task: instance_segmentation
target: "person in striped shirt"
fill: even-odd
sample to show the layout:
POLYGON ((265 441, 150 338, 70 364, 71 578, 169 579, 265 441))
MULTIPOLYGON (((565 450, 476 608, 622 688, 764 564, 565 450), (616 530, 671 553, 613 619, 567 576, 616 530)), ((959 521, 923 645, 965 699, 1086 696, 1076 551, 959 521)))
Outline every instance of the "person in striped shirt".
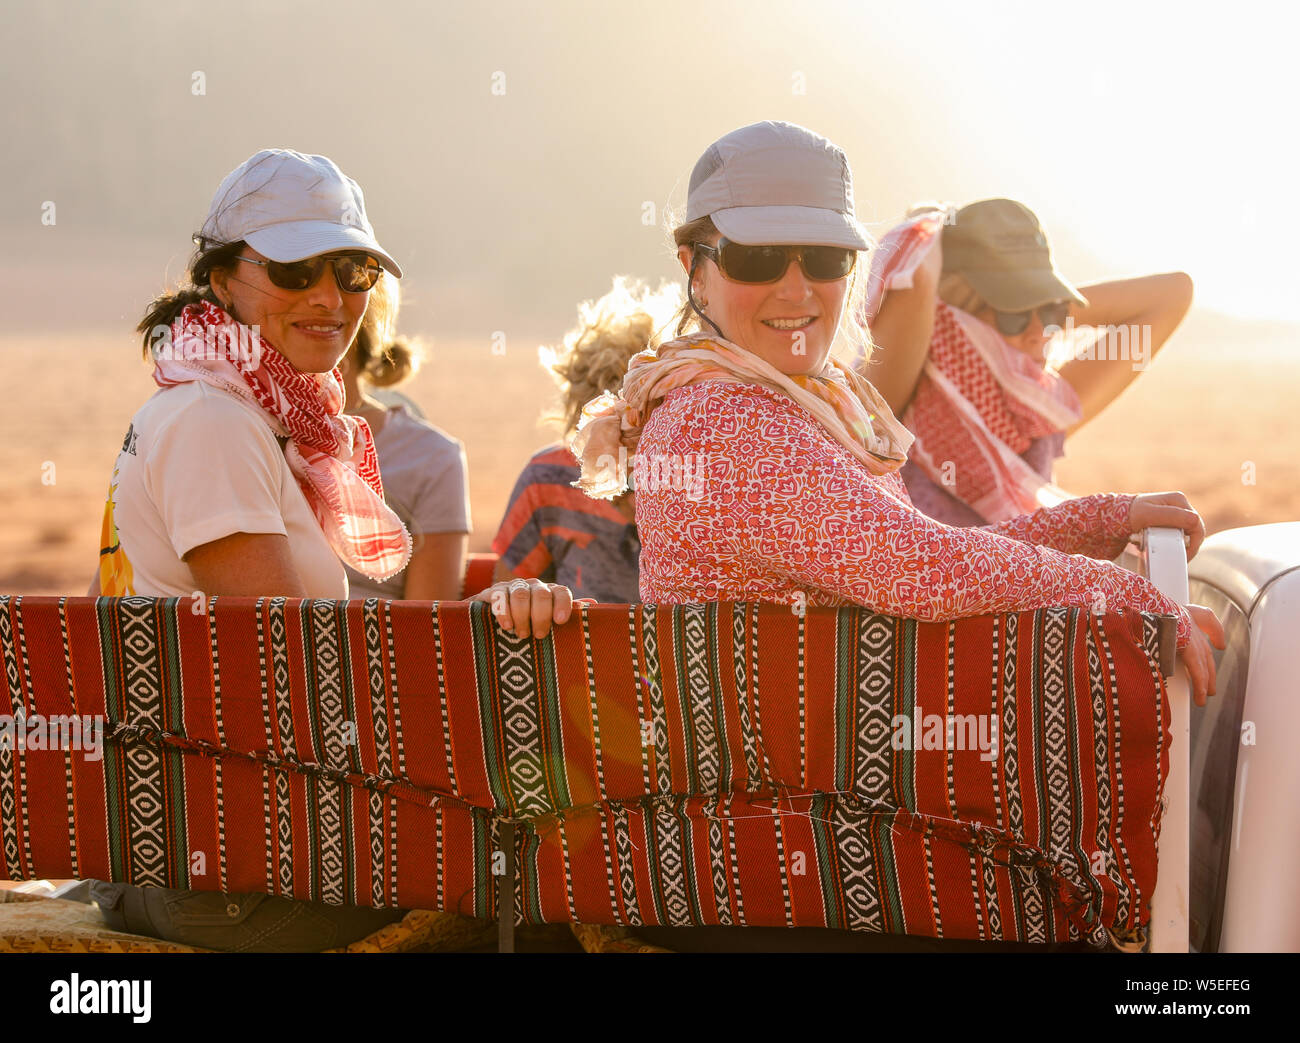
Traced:
MULTIPOLYGON (((530 459, 516 482, 492 548, 499 556, 497 579, 536 578, 568 586, 576 598, 591 598, 600 602, 631 603, 638 602, 640 544, 635 521, 635 492, 629 489, 611 501, 592 499, 573 486, 580 474, 577 460, 561 441, 538 450, 530 459)), ((620 387, 631 356, 657 344, 659 331, 666 327, 680 302, 679 293, 668 285, 654 291, 619 277, 608 294, 579 306, 579 324, 565 336, 562 349, 543 349, 542 363, 558 384, 562 397, 559 411, 548 418, 560 422, 566 439, 577 429, 583 405, 592 398, 620 387)))

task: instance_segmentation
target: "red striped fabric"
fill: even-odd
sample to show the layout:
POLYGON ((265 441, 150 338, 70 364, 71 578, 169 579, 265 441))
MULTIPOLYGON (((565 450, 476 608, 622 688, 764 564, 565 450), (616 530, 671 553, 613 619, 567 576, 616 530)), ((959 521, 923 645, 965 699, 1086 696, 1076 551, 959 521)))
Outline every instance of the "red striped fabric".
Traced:
POLYGON ((1055 942, 1145 925, 1155 877, 1160 793, 1167 766, 1168 710, 1157 662, 1159 616, 1054 609, 925 624, 848 608, 796 614, 778 605, 636 606, 586 605, 544 641, 520 640, 495 628, 486 605, 216 598, 198 605, 185 600, 0 597, 0 718, 22 722, 0 746, 0 873, 11 878, 78 876, 182 888, 261 891, 335 903, 435 908, 493 917, 503 888, 505 822, 515 826, 515 914, 523 922, 820 926, 967 939, 1055 942), (103 750, 34 748, 35 723, 75 715, 105 720, 103 750))

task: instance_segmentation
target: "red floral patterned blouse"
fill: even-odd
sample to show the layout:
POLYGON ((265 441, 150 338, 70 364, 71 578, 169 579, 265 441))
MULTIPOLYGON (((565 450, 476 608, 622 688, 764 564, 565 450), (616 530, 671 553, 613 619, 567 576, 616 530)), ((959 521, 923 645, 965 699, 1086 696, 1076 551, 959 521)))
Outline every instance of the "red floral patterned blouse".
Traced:
POLYGON ((1185 647, 1193 626, 1187 613, 1143 578, 1102 559, 1117 556, 1127 543, 1130 495, 1097 494, 982 528, 953 528, 916 512, 897 473, 874 477, 803 408, 784 395, 756 385, 713 381, 673 390, 652 413, 638 444, 636 466, 636 518, 641 541, 640 592, 644 603, 676 604, 709 601, 773 601, 829 606, 857 603, 887 614, 932 620, 1072 604, 1108 612, 1128 607, 1179 616, 1178 646, 1185 647))

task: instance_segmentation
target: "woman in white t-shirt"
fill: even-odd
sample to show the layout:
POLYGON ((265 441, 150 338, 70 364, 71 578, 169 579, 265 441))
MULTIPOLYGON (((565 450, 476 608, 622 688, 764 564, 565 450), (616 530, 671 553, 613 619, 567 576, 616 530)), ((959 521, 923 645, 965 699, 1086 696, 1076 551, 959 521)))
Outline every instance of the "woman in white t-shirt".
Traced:
MULTIPOLYGON (((225 178, 212 201, 189 272, 191 287, 156 299, 139 327, 159 390, 133 415, 115 466, 104 516, 98 573, 91 595, 349 597, 343 563, 378 582, 400 573, 411 555, 411 536, 385 501, 371 430, 364 420, 343 413, 344 396, 337 367, 358 332, 374 287, 384 273, 400 279, 401 269, 375 239, 360 188, 327 158, 273 148, 256 154, 225 178)), ((328 906, 257 895, 236 895, 97 884, 91 890, 115 927, 206 947, 237 950, 298 951, 346 944, 393 917, 392 912, 328 906)), ((501 583, 474 598, 491 603, 499 624, 518 633, 543 635, 571 614, 572 595, 561 585, 501 583)))

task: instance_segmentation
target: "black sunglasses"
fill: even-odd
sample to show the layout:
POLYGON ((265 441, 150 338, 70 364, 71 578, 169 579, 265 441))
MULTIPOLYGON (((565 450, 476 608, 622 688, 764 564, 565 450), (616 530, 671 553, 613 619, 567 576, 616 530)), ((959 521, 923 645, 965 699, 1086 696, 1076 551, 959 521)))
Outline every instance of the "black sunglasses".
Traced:
POLYGON ((364 253, 316 257, 289 263, 261 260, 240 256, 234 259, 265 267, 271 284, 283 289, 297 291, 305 290, 315 285, 327 263, 332 266, 337 285, 342 292, 359 293, 372 289, 379 278, 382 268, 377 260, 364 253))
POLYGON ((1068 313, 1069 301, 1054 301, 1037 308, 1019 312, 1005 312, 994 309, 995 325, 1004 336, 1018 336, 1027 328, 1036 310, 1044 329, 1053 326, 1059 328, 1064 326, 1068 313))
POLYGON ((777 282, 784 276, 792 260, 797 259, 805 276, 812 281, 825 282, 845 278, 854 270, 858 251, 850 248, 826 246, 746 245, 732 242, 723 236, 715 247, 705 243, 694 243, 695 248, 715 261, 722 273, 731 281, 747 284, 763 284, 777 282))

